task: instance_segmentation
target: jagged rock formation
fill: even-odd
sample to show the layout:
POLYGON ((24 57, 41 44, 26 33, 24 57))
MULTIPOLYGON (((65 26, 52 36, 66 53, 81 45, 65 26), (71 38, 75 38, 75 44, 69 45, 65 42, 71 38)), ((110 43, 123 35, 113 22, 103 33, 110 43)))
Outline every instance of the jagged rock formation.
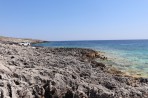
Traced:
POLYGON ((0 98, 148 98, 148 78, 136 78, 129 76, 124 75, 123 73, 95 60, 97 58, 105 60, 106 58, 97 52, 93 50, 88 49, 64 48, 53 48, 33 47, 29 46, 29 47, 20 46, 16 45, 12 45, 4 43, 0 43, 0 98))

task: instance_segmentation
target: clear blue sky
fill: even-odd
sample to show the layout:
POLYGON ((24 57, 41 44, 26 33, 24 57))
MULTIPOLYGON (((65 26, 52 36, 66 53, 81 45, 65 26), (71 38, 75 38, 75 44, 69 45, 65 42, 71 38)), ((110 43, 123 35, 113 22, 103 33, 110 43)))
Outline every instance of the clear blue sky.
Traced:
POLYGON ((0 35, 7 36, 16 37, 29 38, 33 38, 49 40, 90 40, 113 39, 148 39, 148 0, 0 0, 0 35))

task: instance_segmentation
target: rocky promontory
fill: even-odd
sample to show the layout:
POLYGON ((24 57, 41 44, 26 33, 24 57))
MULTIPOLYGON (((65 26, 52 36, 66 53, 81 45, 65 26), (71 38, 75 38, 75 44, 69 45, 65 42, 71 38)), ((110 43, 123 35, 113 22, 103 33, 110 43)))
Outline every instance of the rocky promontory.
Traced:
MULTIPOLYGON (((16 41, 17 39, 13 38, 13 40, 5 38, 0 38, 0 94, 0 98, 148 98, 148 78, 136 77, 129 76, 118 70, 117 69, 102 63, 97 59, 104 60, 108 59, 100 53, 96 51, 90 49, 72 48, 44 48, 46 47, 21 46, 17 44, 11 44, 14 43, 24 42, 27 40, 20 39, 16 41)), ((39 41, 27 39, 30 43, 35 43, 39 41)))

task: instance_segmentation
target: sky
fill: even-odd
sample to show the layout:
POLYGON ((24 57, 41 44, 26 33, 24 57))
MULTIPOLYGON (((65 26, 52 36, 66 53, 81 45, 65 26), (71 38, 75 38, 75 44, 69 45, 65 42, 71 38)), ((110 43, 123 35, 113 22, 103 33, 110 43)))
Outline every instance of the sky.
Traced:
POLYGON ((0 0, 0 35, 5 36, 23 38, 30 38, 46 40, 52 41, 73 40, 107 40, 130 39, 148 39, 148 0, 0 0))

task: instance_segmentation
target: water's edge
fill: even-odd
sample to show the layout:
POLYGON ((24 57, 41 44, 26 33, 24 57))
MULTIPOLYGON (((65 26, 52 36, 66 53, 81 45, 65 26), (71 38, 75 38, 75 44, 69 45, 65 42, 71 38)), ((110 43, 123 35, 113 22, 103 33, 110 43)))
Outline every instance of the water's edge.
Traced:
MULTIPOLYGON (((33 44, 33 46, 51 47, 55 47, 76 48, 87 48, 92 49, 98 51, 102 51, 102 52, 108 59, 108 61, 105 61, 110 65, 112 65, 118 68, 118 69, 128 73, 128 74, 135 75, 135 74, 138 75, 145 77, 148 77, 148 68, 147 63, 148 65, 148 60, 143 58, 147 56, 143 55, 148 49, 148 47, 146 47, 148 42, 147 40, 142 40, 142 41, 137 40, 133 41, 134 40, 121 41, 121 40, 119 41, 72 41, 48 42, 33 44)), ((147 57, 148 59, 148 56, 147 57)))

